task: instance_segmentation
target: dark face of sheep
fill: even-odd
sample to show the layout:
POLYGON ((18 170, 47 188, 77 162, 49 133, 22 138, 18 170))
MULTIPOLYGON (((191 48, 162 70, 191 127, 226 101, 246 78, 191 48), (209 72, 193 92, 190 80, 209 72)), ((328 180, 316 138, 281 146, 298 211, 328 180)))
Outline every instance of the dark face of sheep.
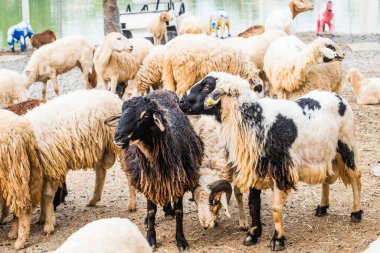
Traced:
POLYGON ((200 115, 198 114, 214 115, 219 122, 220 120, 220 111, 221 107, 220 102, 211 108, 204 108, 204 104, 206 97, 215 89, 217 78, 210 76, 208 76, 202 80, 194 85, 188 92, 188 93, 183 96, 180 102, 180 107, 183 112, 190 115, 200 115))
POLYGON ((161 132, 165 131, 164 120, 162 116, 162 113, 155 102, 145 97, 134 97, 122 105, 122 115, 113 116, 106 120, 105 124, 112 126, 117 126, 115 132, 114 141, 116 145, 124 149, 128 147, 131 141, 141 141, 147 144, 149 144, 155 135, 161 132))
POLYGON ((336 61, 341 61, 344 59, 345 55, 338 45, 331 41, 331 42, 326 44, 325 47, 323 47, 319 49, 322 54, 322 59, 321 63, 326 63, 336 61))

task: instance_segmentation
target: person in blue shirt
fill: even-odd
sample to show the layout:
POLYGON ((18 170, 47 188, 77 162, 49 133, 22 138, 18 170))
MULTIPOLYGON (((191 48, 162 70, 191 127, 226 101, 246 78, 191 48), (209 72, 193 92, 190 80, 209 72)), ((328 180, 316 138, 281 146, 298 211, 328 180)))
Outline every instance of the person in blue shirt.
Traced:
POLYGON ((33 32, 31 27, 27 22, 23 21, 18 24, 13 26, 8 29, 8 37, 7 41, 9 45, 11 48, 12 52, 15 52, 14 44, 18 42, 20 42, 21 46, 21 52, 24 52, 26 48, 26 39, 27 37, 31 38, 34 33, 33 32))

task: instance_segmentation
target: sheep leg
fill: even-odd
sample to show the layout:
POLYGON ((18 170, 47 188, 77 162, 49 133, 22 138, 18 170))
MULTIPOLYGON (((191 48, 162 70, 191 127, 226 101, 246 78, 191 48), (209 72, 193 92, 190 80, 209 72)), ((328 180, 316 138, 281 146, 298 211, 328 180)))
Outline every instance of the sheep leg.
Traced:
POLYGON ((40 211, 40 215, 38 220, 37 223, 38 224, 43 225, 41 224, 45 224, 46 218, 46 203, 45 196, 44 192, 46 191, 46 183, 44 180, 43 187, 41 197, 40 211))
POLYGON ((10 230, 8 234, 8 239, 12 240, 17 238, 18 234, 18 227, 19 221, 18 217, 16 217, 13 213, 13 218, 10 230))
POLYGON ((98 166, 95 168, 96 174, 96 179, 95 186, 92 199, 90 201, 87 205, 89 207, 95 206, 97 202, 98 202, 101 200, 101 196, 103 191, 104 186, 106 177, 106 168, 105 170, 102 166, 98 166))
POLYGON ((165 32, 164 36, 165 40, 165 44, 168 43, 168 39, 167 32, 165 32))
POLYGON ((329 207, 329 197, 330 185, 334 183, 337 179, 339 174, 337 162, 335 159, 333 162, 334 174, 327 177, 323 183, 322 184, 322 191, 320 205, 318 205, 315 211, 315 216, 322 217, 326 215, 327 215, 327 210, 329 207))
POLYGON ((244 207, 243 198, 242 200, 243 195, 240 191, 235 185, 234 188, 234 194, 238 204, 239 212, 239 228, 242 230, 247 230, 248 226, 248 222, 247 221, 245 212, 244 207))
POLYGON ((111 78, 110 82, 111 84, 111 88, 110 86, 111 90, 110 91, 115 94, 116 94, 116 90, 118 79, 118 77, 113 77, 114 78, 111 78))
POLYGON ((54 207, 53 202, 54 196, 58 187, 58 183, 46 182, 46 186, 44 190, 43 194, 45 198, 45 205, 46 219, 44 227, 44 231, 45 235, 49 235, 53 233, 54 232, 55 218, 54 207))
POLYGON ((91 89, 92 87, 90 83, 89 76, 90 76, 89 73, 89 68, 85 66, 83 66, 82 69, 82 73, 84 77, 86 89, 91 89))
MULTIPOLYGON (((136 212, 137 208, 136 209, 137 203, 137 192, 135 188, 131 185, 129 175, 128 177, 128 173, 126 173, 128 182, 129 196, 129 201, 128 206, 127 208, 128 212, 136 212)), ((119 157, 121 168, 124 168, 125 166, 124 152, 120 152, 118 155, 119 157)))
POLYGON ((347 172, 348 176, 350 179, 350 181, 353 193, 354 201, 353 207, 351 215, 351 222, 352 222, 356 223, 361 221, 363 212, 361 209, 361 174, 360 172, 356 170, 348 169, 347 172))
POLYGON ((147 201, 147 209, 148 213, 147 217, 148 223, 147 235, 146 238, 149 244, 152 248, 153 249, 155 249, 157 244, 156 241, 155 221, 155 217, 157 210, 157 206, 152 201, 148 200, 147 201))
POLYGON ((18 219, 18 237, 14 245, 15 249, 19 249, 24 248, 29 238, 30 230, 31 214, 29 213, 25 213, 27 214, 22 214, 18 219))
POLYGON ((46 100, 46 95, 47 85, 47 81, 45 81, 44 83, 43 81, 42 88, 42 98, 45 102, 46 100))
POLYGON ((0 196, 0 207, 1 211, 0 224, 3 224, 4 220, 9 214, 9 209, 6 205, 3 199, 0 196))
POLYGON ((51 78, 51 79, 53 83, 54 91, 57 97, 58 95, 59 97, 59 87, 57 77, 55 77, 51 78))
POLYGON ((183 197, 179 198, 177 202, 174 203, 175 214, 176 218, 176 243, 178 248, 181 252, 189 248, 189 245, 185 238, 183 231, 183 203, 182 198, 183 197))
POLYGON ((247 235, 243 243, 246 246, 250 246, 256 244, 258 240, 262 233, 262 227, 260 214, 261 204, 261 190, 255 189, 256 188, 251 188, 249 194, 249 203, 250 213, 252 220, 252 224, 251 228, 249 228, 247 235))
POLYGON ((271 241, 271 247, 272 251, 280 251, 285 249, 285 234, 283 226, 283 207, 285 203, 287 197, 287 193, 285 191, 281 191, 277 186, 276 182, 274 182, 273 200, 272 207, 272 213, 275 225, 275 231, 271 241))

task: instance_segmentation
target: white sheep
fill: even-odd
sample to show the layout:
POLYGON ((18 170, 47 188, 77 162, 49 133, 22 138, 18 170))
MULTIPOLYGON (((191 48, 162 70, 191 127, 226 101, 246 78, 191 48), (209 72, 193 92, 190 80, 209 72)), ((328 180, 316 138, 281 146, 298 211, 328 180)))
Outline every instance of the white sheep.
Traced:
MULTIPOLYGON (((189 117, 191 123, 195 131, 201 138, 204 144, 204 155, 200 171, 199 186, 194 189, 194 199, 198 208, 198 213, 199 221, 204 229, 215 227, 215 222, 218 217, 219 210, 222 209, 228 218, 230 215, 228 205, 232 192, 232 188, 230 184, 232 182, 233 174, 232 170, 227 161, 226 154, 225 144, 221 139, 220 133, 221 129, 220 123, 212 117, 202 115, 204 116, 193 116, 189 117)), ((248 227, 241 192, 235 187, 234 192, 239 208, 239 227, 245 230, 248 227)))
POLYGON ((172 21, 173 17, 171 13, 167 12, 161 12, 161 13, 152 19, 148 26, 148 30, 153 36, 154 41, 154 45, 160 45, 164 36, 165 39, 165 43, 168 43, 167 28, 167 22, 172 21))
POLYGON ((179 31, 179 35, 188 34, 205 34, 210 35, 210 30, 209 23, 206 21, 198 17, 194 16, 190 16, 183 19, 180 25, 179 31))
POLYGON ((274 10, 266 20, 265 25, 265 31, 274 30, 282 30, 288 34, 288 35, 292 35, 294 32, 294 18, 299 14, 313 9, 313 4, 308 0, 291 0, 287 8, 274 10))
POLYGON ((0 107, 6 107, 16 103, 22 102, 28 99, 30 95, 28 89, 24 85, 23 79, 20 74, 14 71, 6 69, 0 69, 0 107))
POLYGON ((280 98, 289 98, 297 94, 301 95, 318 88, 325 89, 329 91, 339 91, 342 77, 341 64, 332 64, 333 61, 340 61, 344 58, 344 54, 337 44, 326 38, 319 38, 307 45, 295 36, 286 36, 277 39, 269 47, 264 58, 264 71, 270 83, 270 96, 276 95, 280 98), (325 64, 330 63, 328 66, 317 66, 317 64, 325 64), (329 70, 328 67, 331 68, 330 74, 326 75, 329 70))
POLYGON ((253 225, 249 231, 244 243, 248 245, 257 242, 257 238, 261 236, 260 201, 252 203, 253 194, 252 189, 258 190, 273 187, 273 198, 272 211, 275 224, 275 232, 271 242, 272 250, 281 250, 285 248, 285 235, 282 218, 283 209, 287 196, 291 190, 297 188, 298 180, 311 184, 322 184, 322 194, 321 203, 316 210, 316 216, 326 215, 329 204, 329 187, 339 176, 344 184, 352 186, 354 201, 351 217, 351 222, 357 222, 362 219, 361 200, 361 170, 357 167, 359 158, 356 147, 354 117, 353 111, 345 100, 334 93, 320 90, 313 91, 295 101, 283 100, 276 100, 268 98, 258 99, 256 95, 249 87, 249 83, 239 77, 224 73, 210 73, 210 74, 192 87, 183 99, 181 109, 190 114, 204 114, 213 115, 221 121, 221 135, 225 141, 229 156, 229 161, 235 166, 234 173, 234 184, 243 192, 250 190, 250 205, 253 225))
POLYGON ((353 88, 354 93, 356 97, 357 104, 362 105, 380 104, 380 78, 366 78, 362 75, 358 69, 351 68, 348 73, 348 80, 351 84, 353 88))
POLYGON ((164 88, 168 90, 175 91, 180 98, 194 83, 202 78, 212 71, 224 71, 232 74, 239 75, 244 78, 249 80, 254 85, 261 82, 258 76, 258 71, 252 62, 251 63, 242 52, 224 44, 221 40, 209 36, 197 34, 186 34, 177 37, 168 44, 164 62, 163 75, 164 88))
POLYGON ((366 250, 361 253, 376 253, 380 252, 380 238, 378 238, 378 239, 374 241, 371 243, 370 244, 366 250))
POLYGON ((159 45, 153 47, 143 61, 142 64, 137 72, 134 80, 137 92, 137 94, 141 96, 150 92, 151 89, 155 90, 164 88, 163 87, 162 74, 166 49, 165 45, 159 45))
POLYGON ((100 219, 87 224, 74 233, 56 250, 51 253, 71 253, 75 252, 88 253, 93 253, 97 252, 102 253, 114 253, 118 252, 137 253, 149 253, 153 251, 135 224, 126 218, 108 218, 106 219, 100 219))
POLYGON ((145 57, 153 46, 151 42, 143 38, 138 38, 128 39, 119 33, 114 32, 108 34, 101 45, 96 50, 93 60, 96 72, 100 75, 107 90, 109 88, 111 92, 116 93, 116 89, 118 82, 125 82, 133 79, 137 72, 145 57))
POLYGON ((97 86, 96 74, 93 68, 91 72, 92 59, 96 48, 91 43, 91 42, 81 35, 76 35, 74 36, 68 36, 55 41, 40 48, 33 53, 23 73, 24 85, 28 88, 35 82, 41 81, 43 83, 42 92, 42 98, 46 101, 46 91, 47 81, 51 79, 53 83, 55 93, 59 96, 59 87, 57 77, 59 75, 69 71, 76 67, 79 67, 83 73, 85 84, 87 89, 93 88, 97 86))
POLYGON ((105 180, 106 170, 114 164, 116 157, 119 153, 119 149, 113 144, 113 129, 104 124, 105 119, 110 116, 121 112, 122 101, 116 95, 104 90, 80 90, 56 98, 29 111, 24 117, 30 122, 35 134, 41 159, 41 163, 43 168, 44 185, 39 223, 45 223, 44 232, 47 234, 53 233, 55 220, 53 205, 53 197, 58 187, 62 185, 69 170, 90 168, 94 168, 96 173, 96 181, 93 196, 88 205, 93 207, 100 200, 105 180))
POLYGON ((0 166, 0 193, 1 223, 8 214, 8 210, 12 210, 14 214, 14 219, 8 237, 10 239, 17 239, 14 246, 17 249, 23 248, 28 241, 30 229, 30 224, 33 212, 40 202, 43 177, 42 176, 42 168, 40 163, 36 139, 31 126, 28 121, 17 115, 9 111, 0 109, 0 157, 1 161, 0 166))

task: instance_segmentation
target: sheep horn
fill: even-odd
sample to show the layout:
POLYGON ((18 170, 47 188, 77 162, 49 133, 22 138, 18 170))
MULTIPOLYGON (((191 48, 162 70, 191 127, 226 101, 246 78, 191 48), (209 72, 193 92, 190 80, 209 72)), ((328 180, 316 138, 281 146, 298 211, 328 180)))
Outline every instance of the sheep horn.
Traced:
POLYGON ((232 188, 230 184, 227 180, 218 180, 208 185, 208 186, 211 191, 211 193, 209 197, 209 203, 212 204, 215 197, 219 192, 225 192, 226 194, 228 204, 229 203, 232 193, 232 188))

